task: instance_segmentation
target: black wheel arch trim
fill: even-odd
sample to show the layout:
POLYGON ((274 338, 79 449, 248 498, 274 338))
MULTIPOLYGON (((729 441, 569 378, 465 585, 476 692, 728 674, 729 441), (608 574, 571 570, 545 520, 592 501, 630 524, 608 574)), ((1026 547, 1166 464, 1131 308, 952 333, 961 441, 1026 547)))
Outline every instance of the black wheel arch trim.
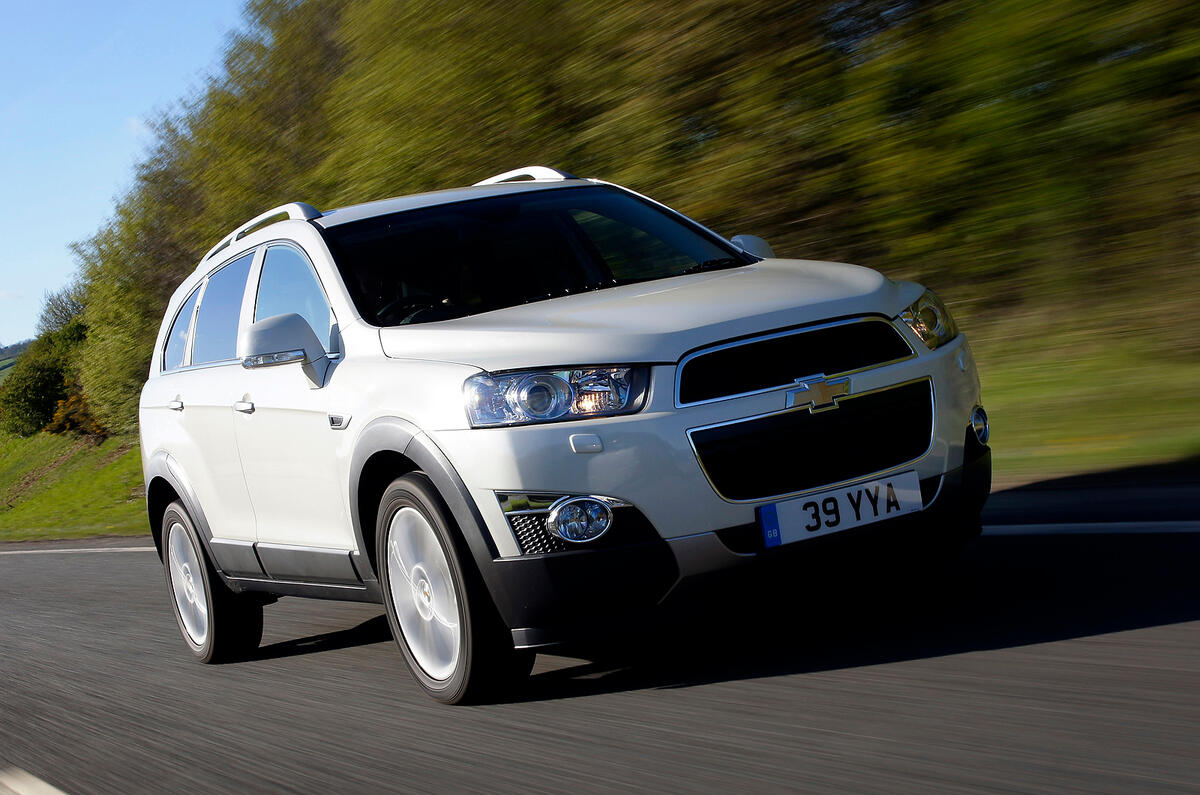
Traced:
POLYGON ((221 562, 214 554, 211 542, 213 535, 209 523, 181 466, 166 451, 159 451, 145 461, 144 467, 145 481, 147 488, 147 517, 161 559, 163 554, 162 547, 161 528, 155 525, 156 520, 161 525, 161 517, 155 517, 150 514, 150 485, 157 479, 162 479, 170 486, 183 504, 207 553, 222 577, 226 576, 221 562))
POLYGON ((408 459, 431 480, 452 514, 490 591, 494 593, 499 584, 492 573, 492 562, 498 553, 481 513, 462 479, 444 454, 430 438, 414 424, 397 417, 381 417, 369 423, 359 436, 351 460, 349 484, 349 501, 354 534, 359 551, 355 558, 355 564, 364 581, 378 581, 378 576, 369 562, 358 496, 365 465, 374 454, 387 452, 398 453, 408 459))

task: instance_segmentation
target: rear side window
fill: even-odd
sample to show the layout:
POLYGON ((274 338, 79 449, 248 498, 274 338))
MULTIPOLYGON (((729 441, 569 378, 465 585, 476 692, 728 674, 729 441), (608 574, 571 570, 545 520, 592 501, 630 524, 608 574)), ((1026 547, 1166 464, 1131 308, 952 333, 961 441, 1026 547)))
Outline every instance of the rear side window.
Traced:
POLYGON ((292 313, 301 315, 309 324, 326 349, 330 350, 331 313, 323 291, 304 255, 291 246, 276 246, 268 247, 262 268, 254 316, 254 322, 278 315, 292 313))
POLYGON ((176 369, 182 366, 186 350, 188 334, 191 324, 195 306, 199 293, 198 287, 187 299, 178 313, 170 331, 164 349, 162 367, 164 371, 176 369))
POLYGON ((254 253, 250 253, 221 268, 209 277, 196 318, 191 361, 193 365, 236 359, 236 347, 242 301, 254 253))

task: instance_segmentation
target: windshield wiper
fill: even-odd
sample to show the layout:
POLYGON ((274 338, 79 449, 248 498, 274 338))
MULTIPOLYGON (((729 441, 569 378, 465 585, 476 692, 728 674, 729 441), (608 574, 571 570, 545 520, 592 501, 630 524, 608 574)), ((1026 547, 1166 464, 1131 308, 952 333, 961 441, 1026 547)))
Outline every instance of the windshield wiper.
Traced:
POLYGON ((724 257, 707 260, 688 267, 683 270, 683 274, 688 274, 737 267, 746 264, 741 260, 734 257, 724 257))

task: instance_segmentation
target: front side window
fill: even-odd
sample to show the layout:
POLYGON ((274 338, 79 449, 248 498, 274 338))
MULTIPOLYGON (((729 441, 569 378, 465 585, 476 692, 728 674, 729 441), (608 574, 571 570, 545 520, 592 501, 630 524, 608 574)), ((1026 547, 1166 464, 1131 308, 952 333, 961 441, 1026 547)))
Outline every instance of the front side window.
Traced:
POLYGON ((716 268, 742 266, 754 260, 698 226, 632 194, 604 185, 527 191, 410 210, 330 226, 321 230, 358 310, 366 322, 379 326, 396 326, 455 318, 555 297, 716 268))
POLYGON ((253 253, 249 253, 230 263, 209 276, 196 318, 191 361, 193 365, 236 359, 236 348, 242 302, 251 264, 253 260, 253 253))
POLYGON ((188 334, 191 326, 194 310, 199 294, 198 286, 186 300, 178 313, 170 331, 164 349, 162 367, 164 371, 176 369, 183 365, 186 351, 188 334))
POLYGON ((265 256, 259 283, 254 315, 254 321, 289 313, 300 314, 307 322, 329 351, 331 329, 330 310, 323 291, 304 255, 291 246, 276 245, 268 248, 265 256))

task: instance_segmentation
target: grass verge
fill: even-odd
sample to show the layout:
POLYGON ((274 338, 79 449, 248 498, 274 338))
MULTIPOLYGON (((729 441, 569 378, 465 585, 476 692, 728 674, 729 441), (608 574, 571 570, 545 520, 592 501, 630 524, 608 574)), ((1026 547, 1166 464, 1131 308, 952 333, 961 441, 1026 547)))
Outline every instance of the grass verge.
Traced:
POLYGON ((73 436, 58 436, 42 433, 27 439, 0 433, 0 541, 138 534, 147 532, 140 455, 135 439, 111 438, 99 444, 73 436))
POLYGON ((983 385, 983 401, 991 419, 994 468, 998 487, 1050 477, 1189 458, 1200 453, 1200 414, 1195 403, 1200 392, 1200 356, 1188 352, 1170 353, 1150 335, 1112 333, 1102 328, 1059 328, 1055 334, 971 335, 983 385))

